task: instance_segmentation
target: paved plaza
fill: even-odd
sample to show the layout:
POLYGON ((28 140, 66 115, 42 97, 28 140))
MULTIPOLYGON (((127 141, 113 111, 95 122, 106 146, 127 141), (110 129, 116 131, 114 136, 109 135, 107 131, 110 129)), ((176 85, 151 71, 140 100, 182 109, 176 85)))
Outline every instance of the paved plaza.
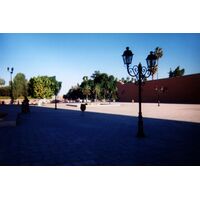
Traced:
POLYGON ((144 129, 146 138, 136 138, 137 130, 138 103, 115 103, 110 105, 95 105, 87 106, 86 112, 81 112, 79 107, 69 106, 65 104, 58 104, 58 110, 53 110, 54 104, 45 105, 41 107, 31 106, 31 113, 25 114, 20 114, 17 127, 0 127, 0 165, 8 166, 135 166, 186 165, 200 165, 200 105, 168 104, 163 104, 159 107, 155 104, 143 104, 144 129))

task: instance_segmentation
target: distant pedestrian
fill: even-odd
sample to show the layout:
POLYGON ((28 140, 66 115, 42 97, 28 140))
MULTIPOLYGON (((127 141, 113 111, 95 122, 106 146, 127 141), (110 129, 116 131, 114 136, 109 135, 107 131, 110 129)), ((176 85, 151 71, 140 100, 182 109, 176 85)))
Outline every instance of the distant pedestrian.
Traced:
POLYGON ((84 104, 82 103, 80 108, 83 113, 86 109, 86 104, 84 104))
POLYGON ((25 96, 23 101, 22 104, 22 113, 26 113, 30 112, 29 105, 29 101, 27 97, 28 96, 25 96))

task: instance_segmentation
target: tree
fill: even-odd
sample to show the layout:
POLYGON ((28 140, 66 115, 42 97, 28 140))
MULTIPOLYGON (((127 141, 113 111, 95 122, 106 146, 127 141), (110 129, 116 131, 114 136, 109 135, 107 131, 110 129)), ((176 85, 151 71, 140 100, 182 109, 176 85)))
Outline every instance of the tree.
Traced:
POLYGON ((55 96, 57 96, 62 86, 62 82, 57 81, 55 76, 51 77, 48 78, 51 80, 51 88, 53 91, 55 96))
POLYGON ((169 78, 173 77, 173 70, 172 72, 171 67, 169 73, 169 78))
POLYGON ((108 93, 109 87, 108 89, 109 85, 108 87, 109 81, 108 74, 104 73, 101 73, 99 77, 101 89, 102 93, 103 99, 106 99, 106 94, 108 93))
POLYGON ((157 57, 157 58, 159 62, 159 59, 163 56, 163 52, 162 48, 158 47, 156 47, 154 52, 157 57))
POLYGON ((0 87, 0 96, 8 96, 6 97, 10 96, 10 86, 6 86, 4 87, 0 87))
POLYGON ((84 76, 83 78, 83 82, 81 84, 82 92, 85 97, 86 95, 86 103, 88 99, 88 97, 91 93, 91 86, 88 84, 91 84, 91 82, 92 81, 88 80, 88 76, 84 76))
POLYGON ((154 77, 156 73, 158 70, 158 66, 157 65, 153 67, 152 66, 150 70, 151 72, 152 80, 154 80, 154 77))
POLYGON ((95 100, 97 100, 101 92, 101 88, 100 84, 96 84, 94 87, 93 91, 95 95, 95 100))
POLYGON ((94 99, 116 99, 117 97, 117 88, 116 90, 117 79, 113 76, 111 75, 110 77, 108 74, 104 73, 100 73, 100 71, 95 71, 92 75, 90 79, 86 76, 83 77, 83 80, 79 88, 76 88, 72 87, 65 96, 65 98, 71 98, 73 97, 74 99, 81 98, 85 95, 87 100, 89 98, 94 99))
POLYGON ((91 77, 94 81, 97 77, 99 77, 101 73, 99 72, 101 71, 94 71, 94 72, 91 77))
POLYGON ((184 68, 182 69, 181 70, 179 65, 174 71, 174 76, 183 76, 185 72, 185 69, 184 68))
POLYGON ((135 79, 132 77, 133 78, 127 77, 126 76, 126 80, 123 76, 120 81, 124 83, 133 83, 135 79))
POLYGON ((132 77, 130 82, 132 83, 136 80, 132 77))
POLYGON ((5 85, 5 80, 1 78, 0 79, 0 87, 5 85))
POLYGON ((157 59, 157 66, 156 65, 154 69, 152 69, 152 81, 154 78, 154 76, 157 71, 157 80, 158 78, 158 68, 159 64, 158 63, 159 63, 159 59, 163 56, 163 52, 162 48, 158 47, 156 47, 154 53, 156 55, 157 59))
POLYGON ((45 76, 37 76, 39 77, 34 77, 29 80, 29 95, 35 98, 50 98, 55 95, 57 95, 61 88, 61 82, 59 82, 57 81, 55 76, 51 77, 45 76))
POLYGON ((126 81, 129 82, 130 82, 130 77, 127 76, 126 81))
POLYGON ((172 72, 171 67, 169 73, 169 78, 173 77, 182 76, 184 75, 185 71, 184 67, 183 69, 180 69, 180 66, 176 67, 177 68, 173 71, 172 72))
POLYGON ((16 74, 16 75, 13 80, 13 97, 16 99, 21 96, 25 96, 23 97, 27 96, 28 92, 27 83, 27 81, 24 74, 23 73, 20 73, 16 74))
POLYGON ((125 78, 123 76, 120 81, 124 83, 125 83, 125 78))
MULTIPOLYGON (((111 99, 115 99, 117 90, 117 85, 116 87, 117 83, 117 79, 113 76, 111 74, 108 78, 108 85, 109 97, 110 101, 111 99)), ((130 79, 128 76, 127 80, 130 81, 130 79)))
POLYGON ((79 85, 78 83, 77 86, 72 86, 69 90, 67 94, 65 95, 64 96, 65 99, 70 99, 75 100, 79 98, 83 99, 81 98, 83 98, 82 89, 79 85))
POLYGON ((120 81, 124 83, 128 83, 130 79, 130 77, 127 77, 126 80, 123 76, 120 81))
POLYGON ((46 76, 37 76, 39 77, 34 77, 29 80, 29 93, 32 97, 37 98, 49 98, 53 96, 54 95, 54 91, 51 88, 51 83, 50 79, 46 76))
POLYGON ((60 82, 56 81, 56 77, 54 76, 52 77, 50 77, 51 83, 51 89, 53 90, 55 98, 55 109, 57 109, 57 101, 56 97, 59 92, 61 88, 62 82, 60 82))
POLYGON ((87 96, 86 97, 86 103, 88 99, 88 97, 91 93, 91 88, 87 83, 82 89, 83 95, 87 96))

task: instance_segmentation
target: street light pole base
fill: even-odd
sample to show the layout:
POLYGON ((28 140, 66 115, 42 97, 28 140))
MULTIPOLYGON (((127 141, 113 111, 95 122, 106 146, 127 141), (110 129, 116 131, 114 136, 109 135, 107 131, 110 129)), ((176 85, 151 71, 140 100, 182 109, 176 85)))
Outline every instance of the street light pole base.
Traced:
POLYGON ((137 135, 138 138, 144 138, 145 136, 144 132, 138 132, 137 135))
POLYGON ((142 138, 145 137, 144 131, 143 128, 143 118, 141 114, 139 114, 138 119, 138 131, 137 136, 138 138, 142 138))

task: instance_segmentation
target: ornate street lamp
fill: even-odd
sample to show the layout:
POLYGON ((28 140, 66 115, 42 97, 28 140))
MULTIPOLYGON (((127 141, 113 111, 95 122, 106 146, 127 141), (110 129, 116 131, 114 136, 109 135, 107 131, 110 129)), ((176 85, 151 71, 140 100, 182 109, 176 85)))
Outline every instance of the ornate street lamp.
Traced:
POLYGON ((12 105, 14 101, 13 92, 13 88, 12 79, 12 75, 14 70, 13 66, 12 68, 7 67, 7 70, 10 74, 10 78, 11 90, 10 95, 11 99, 11 103, 12 105))
POLYGON ((131 67, 130 65, 132 62, 133 55, 134 55, 130 49, 129 51, 129 47, 126 47, 126 49, 123 54, 122 56, 124 63, 127 67, 127 71, 128 73, 131 77, 135 77, 138 84, 138 99, 139 103, 138 128, 137 137, 144 137, 143 123, 142 110, 141 106, 142 100, 141 90, 142 82, 144 82, 151 74, 151 69, 157 65, 157 58, 155 54, 151 51, 147 58, 146 57, 147 67, 144 66, 140 63, 131 67))

